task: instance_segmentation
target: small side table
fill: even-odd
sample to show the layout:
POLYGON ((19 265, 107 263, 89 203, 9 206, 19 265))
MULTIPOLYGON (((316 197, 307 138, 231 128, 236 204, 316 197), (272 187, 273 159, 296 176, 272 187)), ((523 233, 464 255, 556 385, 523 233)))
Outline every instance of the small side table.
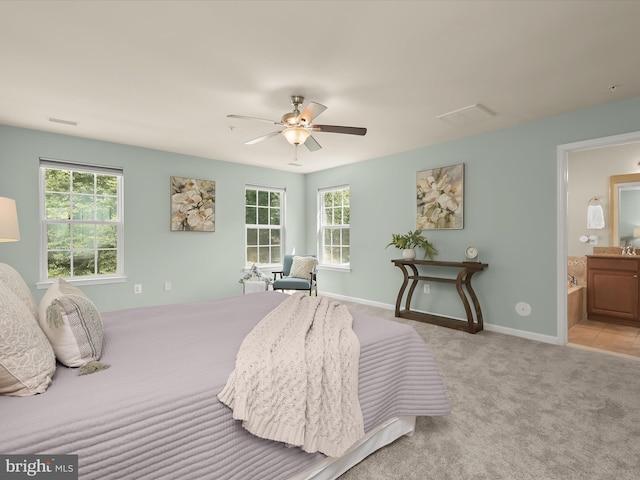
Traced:
POLYGON ((259 281, 243 281, 243 294, 247 294, 259 292, 263 292, 267 290, 267 283, 261 280, 259 281))

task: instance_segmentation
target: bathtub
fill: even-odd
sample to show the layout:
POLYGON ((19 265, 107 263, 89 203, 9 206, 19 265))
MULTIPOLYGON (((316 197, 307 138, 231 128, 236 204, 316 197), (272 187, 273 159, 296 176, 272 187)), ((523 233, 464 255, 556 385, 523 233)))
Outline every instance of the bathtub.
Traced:
POLYGON ((568 284, 568 288, 567 315, 568 329, 570 329, 585 318, 585 306, 586 298, 584 286, 568 284))

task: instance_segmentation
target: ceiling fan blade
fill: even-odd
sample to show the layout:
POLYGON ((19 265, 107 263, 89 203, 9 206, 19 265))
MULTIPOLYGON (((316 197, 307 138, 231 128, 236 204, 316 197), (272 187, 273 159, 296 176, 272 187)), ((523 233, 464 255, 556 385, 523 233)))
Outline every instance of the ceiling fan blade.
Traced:
POLYGON ((308 149, 308 150, 312 152, 317 150, 322 149, 322 146, 317 142, 313 136, 309 136, 306 140, 304 144, 308 149))
POLYGON ((296 119, 296 123, 299 124, 310 125, 313 119, 319 115, 327 109, 327 107, 318 103, 314 102, 309 102, 309 103, 296 119))
POLYGON ((270 133, 245 142, 246 145, 252 145, 260 142, 272 137, 279 135, 282 131, 278 131, 276 132, 272 132, 270 133))
POLYGON ((255 117, 246 116, 240 115, 227 115, 227 118, 233 118, 247 120, 255 120, 264 122, 277 125, 281 125, 283 123, 272 120, 255 117))
POLYGON ((311 126, 311 130, 315 132, 321 132, 336 133, 356 135, 364 136, 368 129, 361 127, 335 126, 337 125, 321 125, 315 124, 311 126))

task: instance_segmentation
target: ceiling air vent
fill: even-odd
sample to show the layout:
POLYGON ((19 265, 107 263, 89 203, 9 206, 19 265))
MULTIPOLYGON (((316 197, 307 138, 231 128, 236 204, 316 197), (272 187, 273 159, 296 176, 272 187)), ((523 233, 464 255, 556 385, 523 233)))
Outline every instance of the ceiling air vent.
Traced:
POLYGON ((53 123, 66 124, 64 125, 77 126, 79 122, 67 120, 51 117, 49 117, 48 120, 53 123))
POLYGON ((450 112, 435 117, 453 125, 464 125, 478 122, 492 117, 497 114, 481 104, 474 104, 469 106, 450 112))

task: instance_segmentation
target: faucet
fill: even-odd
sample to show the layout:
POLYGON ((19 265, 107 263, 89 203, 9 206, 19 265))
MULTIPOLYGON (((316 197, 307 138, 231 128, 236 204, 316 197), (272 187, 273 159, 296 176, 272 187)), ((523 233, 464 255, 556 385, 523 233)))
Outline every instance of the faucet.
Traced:
POLYGON ((575 276, 569 273, 568 272, 568 276, 570 279, 570 283, 573 285, 577 285, 577 282, 575 276))

